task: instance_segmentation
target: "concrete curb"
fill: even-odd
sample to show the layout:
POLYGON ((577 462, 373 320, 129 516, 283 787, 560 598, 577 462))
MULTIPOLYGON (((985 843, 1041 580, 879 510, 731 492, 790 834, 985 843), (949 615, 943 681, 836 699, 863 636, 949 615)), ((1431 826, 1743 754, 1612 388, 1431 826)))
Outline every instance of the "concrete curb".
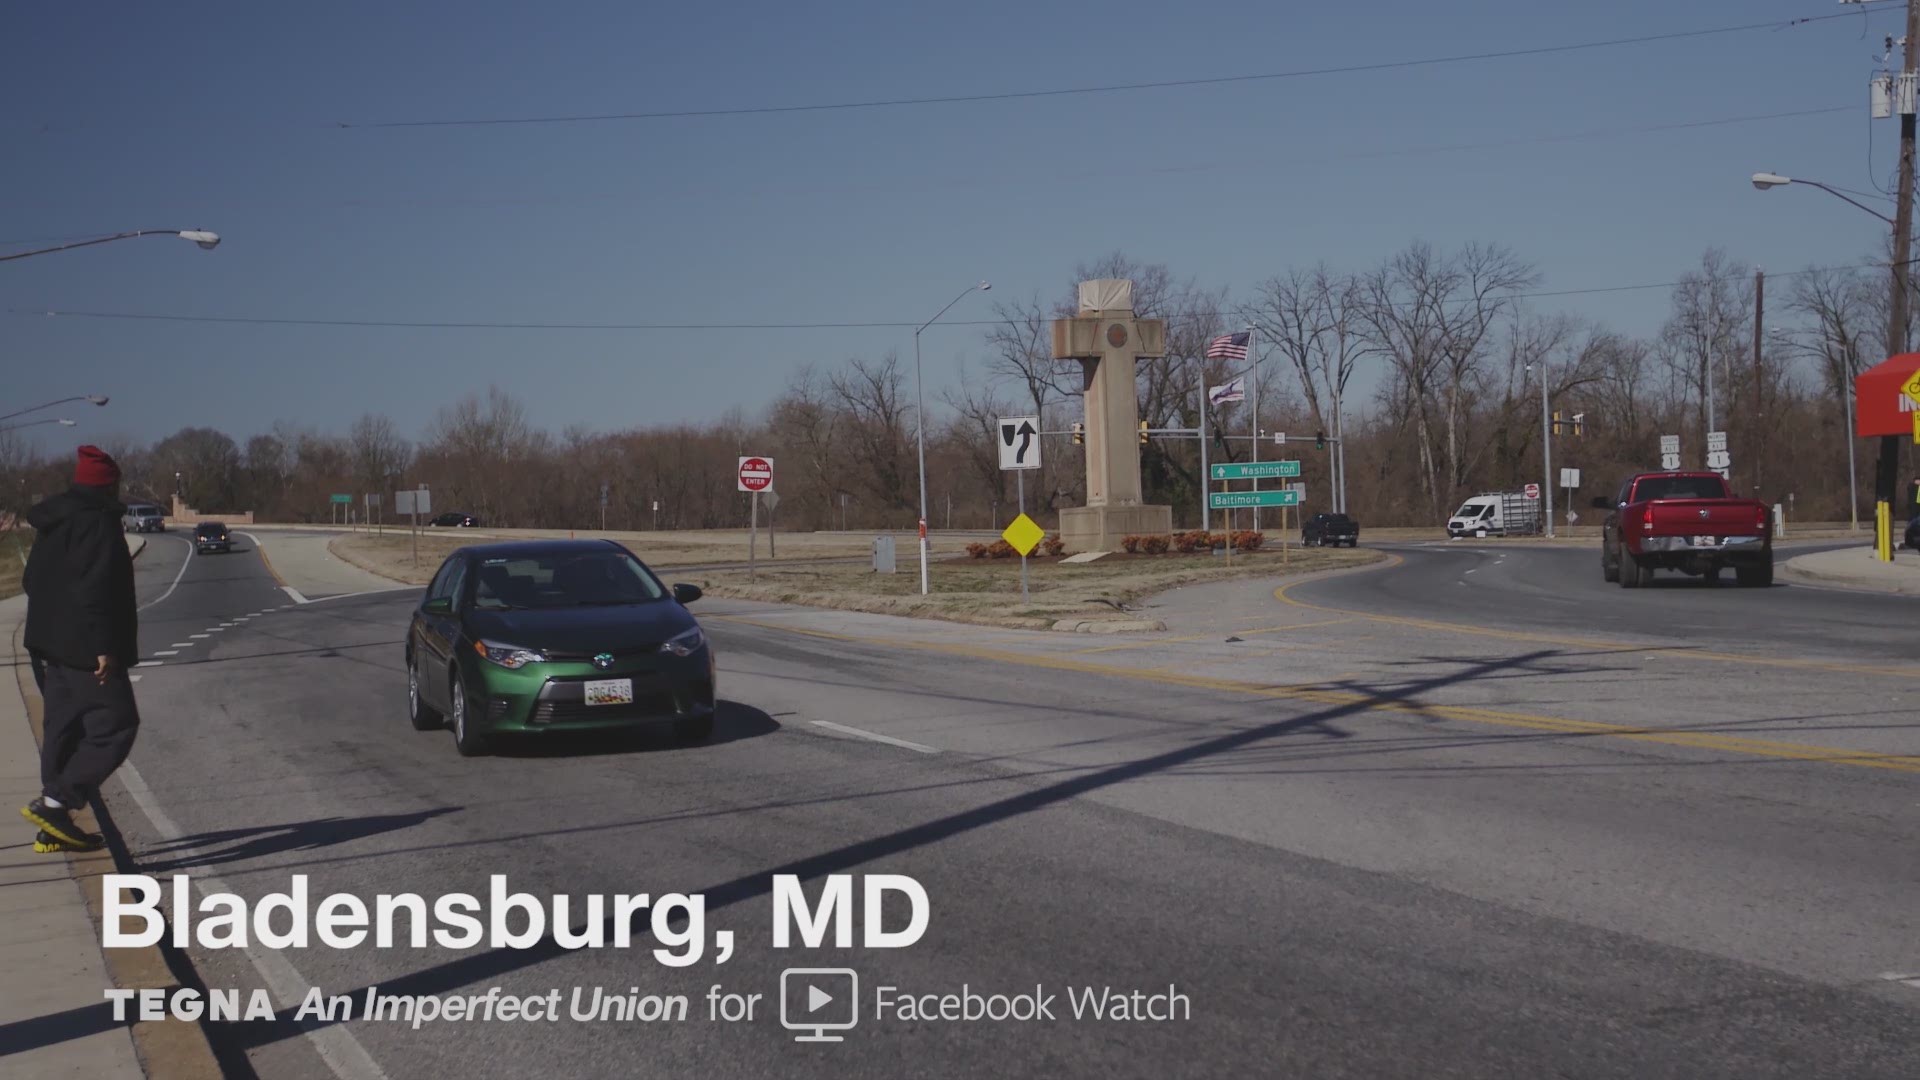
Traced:
POLYGON ((1920 596, 1920 579, 1913 582, 1891 582, 1862 575, 1839 573, 1812 568, 1808 563, 1806 555, 1787 560, 1782 577, 1807 584, 1832 586, 1891 595, 1920 596))
POLYGON ((1051 629, 1060 632, 1104 634, 1138 633, 1163 631, 1168 628, 1162 621, 1146 619, 1098 620, 1076 619, 1065 619, 1054 623, 1051 629))

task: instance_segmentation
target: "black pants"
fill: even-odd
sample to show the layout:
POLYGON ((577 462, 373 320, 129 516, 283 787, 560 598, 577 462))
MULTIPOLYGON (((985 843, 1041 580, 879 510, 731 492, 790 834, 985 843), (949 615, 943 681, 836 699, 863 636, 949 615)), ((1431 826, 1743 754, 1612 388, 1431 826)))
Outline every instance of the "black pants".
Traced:
POLYGON ((43 792, 67 807, 84 807, 92 800, 101 784, 128 758, 140 721, 126 671, 116 669, 102 685, 91 672, 48 662, 45 668, 44 697, 44 739, 41 756, 43 792))

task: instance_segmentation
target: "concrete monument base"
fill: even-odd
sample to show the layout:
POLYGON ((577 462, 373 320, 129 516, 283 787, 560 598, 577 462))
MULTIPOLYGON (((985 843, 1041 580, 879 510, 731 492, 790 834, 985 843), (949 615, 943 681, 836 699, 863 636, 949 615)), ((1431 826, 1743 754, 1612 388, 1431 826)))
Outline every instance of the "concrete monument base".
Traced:
POLYGON ((1060 512, 1060 536, 1068 553, 1096 551, 1120 551, 1122 538, 1128 535, 1167 535, 1172 533, 1172 507, 1162 505, 1102 506, 1063 508, 1060 512))

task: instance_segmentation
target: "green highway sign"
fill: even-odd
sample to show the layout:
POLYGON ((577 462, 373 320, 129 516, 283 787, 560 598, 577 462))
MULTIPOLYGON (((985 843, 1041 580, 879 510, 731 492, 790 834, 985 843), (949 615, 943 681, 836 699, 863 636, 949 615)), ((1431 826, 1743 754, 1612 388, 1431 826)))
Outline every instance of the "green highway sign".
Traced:
POLYGON ((1209 497, 1209 509, 1219 509, 1298 506, 1300 502, 1300 492, 1291 490, 1211 493, 1209 497))
POLYGON ((1234 480, 1297 478, 1301 476, 1301 463, 1297 460, 1249 463, 1235 463, 1217 464, 1210 467, 1211 480, 1234 480))
POLYGON ((332 494, 330 500, 332 504, 351 504, 353 500, 351 494, 332 494))

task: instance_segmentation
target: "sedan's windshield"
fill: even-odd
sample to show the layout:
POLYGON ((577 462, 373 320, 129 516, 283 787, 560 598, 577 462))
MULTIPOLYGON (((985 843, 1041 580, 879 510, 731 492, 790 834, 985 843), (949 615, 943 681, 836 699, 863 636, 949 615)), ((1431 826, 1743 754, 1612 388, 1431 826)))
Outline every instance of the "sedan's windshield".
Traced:
POLYGON ((224 536, 227 530, 223 525, 211 524, 201 524, 196 529, 197 535, 204 537, 217 537, 224 536))
POLYGON ((479 564, 473 602, 475 609, 492 610, 630 604, 660 600, 667 594, 657 580, 630 556, 619 551, 567 552, 483 559, 479 564))

